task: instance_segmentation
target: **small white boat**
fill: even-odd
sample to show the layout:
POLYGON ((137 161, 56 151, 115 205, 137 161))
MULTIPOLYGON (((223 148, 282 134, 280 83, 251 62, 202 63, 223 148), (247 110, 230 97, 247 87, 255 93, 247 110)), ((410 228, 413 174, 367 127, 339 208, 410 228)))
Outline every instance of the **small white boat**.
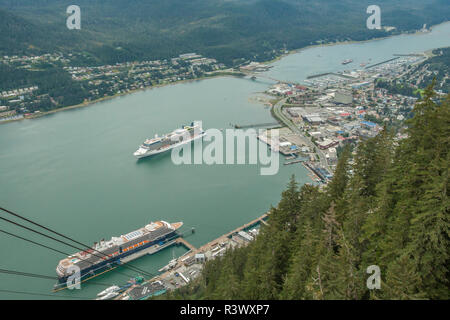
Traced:
POLYGON ((117 292, 110 292, 96 299, 97 300, 107 300, 112 299, 120 294, 117 292))
POLYGON ((109 287, 97 294, 98 297, 100 297, 108 294, 114 292, 118 291, 120 288, 116 285, 112 285, 114 286, 109 287))

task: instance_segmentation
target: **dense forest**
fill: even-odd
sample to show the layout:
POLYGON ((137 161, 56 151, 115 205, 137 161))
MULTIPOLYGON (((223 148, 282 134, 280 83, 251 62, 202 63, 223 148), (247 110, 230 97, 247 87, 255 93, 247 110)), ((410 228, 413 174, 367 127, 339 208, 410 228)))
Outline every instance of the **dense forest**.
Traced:
POLYGON ((38 86, 37 95, 47 97, 38 103, 35 103, 30 111, 38 110, 47 111, 56 108, 76 105, 82 103, 86 96, 87 90, 78 82, 73 80, 70 74, 61 68, 51 65, 45 69, 37 71, 33 71, 12 67, 4 64, 0 64, 0 78, 1 90, 8 90, 25 87, 38 86))
POLYGON ((387 130, 361 144, 352 152, 346 148, 342 153, 332 181, 321 191, 317 186, 305 185, 299 188, 293 177, 278 205, 270 210, 269 226, 263 226, 257 238, 246 247, 227 252, 223 257, 207 262, 201 277, 188 286, 166 294, 163 298, 208 299, 450 299, 449 273, 450 235, 449 197, 450 96, 443 101, 438 101, 431 86, 426 89, 424 97, 414 108, 414 117, 408 120, 407 138, 397 142, 387 130), (367 277, 367 266, 378 265, 381 271, 381 288, 369 290, 366 285, 367 277))
POLYGON ((448 93, 450 92, 450 47, 445 48, 441 48, 433 50, 434 56, 422 63, 423 66, 428 66, 428 70, 433 71, 434 74, 424 78, 422 83, 430 83, 435 77, 437 82, 438 83, 442 83, 442 87, 436 88, 448 93))
POLYGON ((378 79, 376 81, 376 88, 379 88, 386 89, 389 93, 394 94, 398 94, 406 96, 416 97, 419 98, 420 96, 420 90, 419 90, 411 84, 407 82, 401 81, 397 79, 392 80, 378 79))
MULTIPOLYGON (((229 65, 248 59, 261 61, 271 59, 281 51, 295 49, 319 42, 332 42, 346 40, 361 40, 388 35, 384 30, 370 30, 366 28, 367 8, 372 2, 365 0, 319 0, 315 1, 303 0, 163 0, 80 0, 75 3, 81 7, 81 30, 67 30, 66 25, 66 8, 73 3, 67 0, 0 0, 0 53, 5 55, 50 52, 57 50, 68 52, 87 52, 103 64, 127 61, 166 58, 193 51, 214 58, 229 65)), ((379 0, 378 4, 382 11, 382 26, 396 26, 396 32, 420 29, 423 24, 433 25, 447 20, 450 15, 450 8, 445 0, 433 0, 425 2, 420 0, 379 0)))

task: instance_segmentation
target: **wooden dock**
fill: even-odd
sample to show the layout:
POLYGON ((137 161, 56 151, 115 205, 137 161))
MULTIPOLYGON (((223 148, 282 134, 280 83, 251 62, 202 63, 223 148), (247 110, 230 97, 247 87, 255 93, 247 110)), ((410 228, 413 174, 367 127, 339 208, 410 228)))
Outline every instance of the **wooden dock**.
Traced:
POLYGON ((181 237, 180 237, 175 240, 176 243, 184 245, 186 247, 192 251, 196 251, 197 250, 196 247, 191 244, 183 238, 181 237))
MULTIPOLYGON (((181 236, 171 243, 183 245, 190 250, 182 256, 183 257, 178 258, 176 265, 170 270, 168 270, 161 274, 154 277, 146 282, 151 281, 162 280, 169 276, 177 269, 183 265, 183 261, 190 257, 194 257, 198 253, 202 253, 212 249, 221 243, 227 241, 233 235, 241 231, 251 227, 257 224, 262 223, 268 226, 268 224, 265 220, 271 213, 266 213, 261 216, 231 231, 217 238, 198 248, 194 246, 181 236)), ((118 296, 113 299, 118 301, 127 292, 136 286, 132 286, 124 292, 118 296)))
POLYGON ((261 221, 266 219, 269 215, 269 213, 266 213, 261 216, 240 227, 239 227, 232 231, 226 234, 219 238, 227 237, 228 238, 235 233, 236 233, 243 230, 248 228, 261 222, 261 221))
POLYGON ((213 240, 204 245, 197 249, 191 244, 183 238, 179 238, 175 241, 184 245, 192 251, 187 254, 190 255, 195 255, 196 253, 200 253, 209 250, 222 242, 226 241, 229 238, 234 234, 251 227, 259 223, 264 223, 262 224, 269 225, 264 221, 269 215, 269 213, 265 213, 265 214, 239 227, 213 240))

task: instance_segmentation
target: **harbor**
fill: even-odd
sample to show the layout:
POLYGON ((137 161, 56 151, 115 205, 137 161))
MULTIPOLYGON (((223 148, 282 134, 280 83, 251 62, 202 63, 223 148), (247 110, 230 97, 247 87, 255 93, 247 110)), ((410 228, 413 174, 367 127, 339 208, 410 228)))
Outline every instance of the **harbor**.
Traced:
MULTIPOLYGON (((2 148, 0 159, 0 175, 6 183, 0 184, 2 206, 14 209, 37 221, 47 223, 53 228, 88 243, 141 226, 153 220, 182 221, 188 226, 195 226, 196 234, 183 239, 197 249, 263 213, 271 206, 277 204, 290 176, 294 174, 300 186, 311 182, 310 176, 319 179, 314 172, 301 163, 280 166, 278 174, 271 176, 260 176, 254 166, 198 165, 173 165, 169 155, 159 155, 152 159, 136 160, 132 154, 144 139, 158 133, 169 132, 178 125, 189 120, 202 120, 204 128, 227 128, 229 124, 262 124, 275 122, 267 107, 249 101, 249 97, 266 91, 275 81, 268 80, 254 81, 242 78, 222 77, 183 83, 140 91, 95 104, 88 108, 72 109, 36 119, 5 123, 0 126, 0 144, 2 148)), ((301 83, 311 74, 343 71, 342 59, 351 58, 355 61, 346 67, 353 68, 372 58, 372 62, 384 61, 396 54, 424 51, 449 45, 450 24, 445 24, 424 35, 406 35, 370 42, 308 48, 272 63, 274 67, 265 72, 274 79, 301 83)), ((363 110, 332 106, 308 110, 303 106, 283 109, 282 115, 289 117, 288 110, 299 115, 290 118, 305 126, 307 132, 325 147, 324 141, 331 136, 349 141, 353 135, 346 137, 330 123, 314 125, 316 112, 322 120, 346 123, 345 130, 369 136, 374 130, 369 123, 358 120, 359 126, 347 119, 349 112, 355 119, 363 110), (324 130, 311 129, 317 125, 324 130)), ((0 253, 5 259, 5 268, 45 275, 55 275, 55 265, 65 256, 2 235, 0 253), (29 261, 40 261, 32 268, 29 261)), ((131 264, 154 273, 172 259, 172 249, 178 257, 186 253, 185 245, 174 245, 155 254, 142 256, 131 264)), ((55 279, 25 279, 0 274, 3 287, 20 291, 49 292, 54 285, 55 279)), ((82 296, 93 298, 104 288, 94 284, 97 280, 107 285, 122 284, 139 274, 133 273, 121 274, 119 270, 105 273, 94 280, 83 283, 82 296)), ((314 145, 301 140, 293 133, 280 129, 301 152, 314 157, 314 145)), ((76 298, 78 290, 64 290, 51 296, 55 299, 76 298)), ((35 296, 0 293, 0 297, 26 299, 35 296)), ((368 69, 390 72, 389 63, 368 69)), ((331 161, 335 160, 331 147, 322 152, 329 154, 331 161)), ((336 99, 345 99, 345 95, 332 97, 330 91, 330 105, 336 99)), ((184 280, 173 275, 174 283, 182 284, 184 280)), ((357 107, 365 102, 362 97, 356 97, 357 107)), ((242 236, 236 235, 234 241, 246 243, 242 236)), ((192 269, 193 276, 183 274, 191 279, 198 274, 192 269)), ((311 100, 305 95, 305 106, 311 100)), ((69 255, 75 250, 65 248, 69 255)))

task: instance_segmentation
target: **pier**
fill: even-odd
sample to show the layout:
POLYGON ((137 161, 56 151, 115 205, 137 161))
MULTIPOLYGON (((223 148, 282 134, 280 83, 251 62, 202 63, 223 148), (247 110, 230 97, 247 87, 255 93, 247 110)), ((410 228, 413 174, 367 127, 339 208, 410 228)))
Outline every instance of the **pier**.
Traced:
POLYGON ((278 83, 291 83, 290 81, 280 80, 267 75, 268 74, 260 73, 250 72, 246 71, 248 72, 242 72, 245 74, 251 77, 252 80, 256 80, 258 78, 262 78, 268 80, 274 81, 278 83))
POLYGON ((236 129, 244 129, 251 128, 274 127, 278 127, 281 125, 277 122, 272 122, 270 123, 250 124, 246 125, 241 125, 235 124, 232 126, 236 129))
POLYGON ((307 76, 307 79, 311 79, 325 76, 330 75, 331 75, 344 78, 347 79, 354 79, 353 77, 340 73, 330 72, 326 72, 328 73, 323 73, 307 76))
POLYGON ((327 72, 325 73, 316 74, 308 76, 307 75, 307 79, 311 79, 320 77, 332 74, 331 72, 327 72))
MULTIPOLYGON (((189 270, 186 271, 185 263, 189 260, 193 260, 196 255, 208 252, 213 252, 212 257, 226 250, 225 243, 232 241, 232 237, 236 236, 240 232, 251 228, 261 223, 267 226, 268 224, 265 220, 267 219, 270 213, 266 213, 227 233, 222 235, 198 248, 197 248, 186 240, 181 234, 176 240, 171 241, 170 245, 184 245, 189 251, 187 252, 176 260, 176 264, 172 266, 166 271, 161 274, 146 281, 141 285, 133 285, 128 288, 118 296, 113 299, 119 300, 126 296, 132 296, 132 291, 155 283, 158 284, 158 281, 170 282, 174 274, 177 274, 186 284, 190 282, 189 275, 189 270)), ((242 239, 242 244, 250 241, 242 239)), ((136 297, 132 297, 134 300, 136 297)))
POLYGON ((184 256, 190 255, 194 255, 201 252, 209 250, 214 247, 218 244, 225 241, 233 235, 241 231, 245 230, 254 226, 261 223, 268 225, 265 220, 269 217, 269 213, 265 213, 265 214, 239 227, 213 240, 204 245, 197 249, 185 239, 181 237, 174 241, 177 243, 183 245, 191 251, 184 256))
POLYGON ((183 245, 187 248, 192 251, 196 251, 197 250, 196 247, 191 244, 182 237, 180 237, 175 240, 175 243, 183 245))
POLYGON ((397 57, 386 60, 375 64, 369 65, 371 66, 366 66, 365 69, 369 69, 379 65, 383 64, 396 60, 400 58, 400 56, 397 56, 397 57))
POLYGON ((419 53, 411 53, 409 54, 392 54, 395 56, 401 57, 405 56, 409 57, 407 56, 414 57, 423 57, 426 55, 419 53))
POLYGON ((308 161, 308 159, 297 159, 299 160, 288 161, 290 162, 285 162, 284 165, 289 165, 299 163, 306 161, 308 161))
POLYGON ((265 213, 265 214, 233 230, 222 236, 199 248, 200 252, 203 249, 210 247, 211 244, 217 244, 220 239, 228 238, 232 236, 234 234, 244 230, 252 227, 267 219, 270 213, 265 213))

